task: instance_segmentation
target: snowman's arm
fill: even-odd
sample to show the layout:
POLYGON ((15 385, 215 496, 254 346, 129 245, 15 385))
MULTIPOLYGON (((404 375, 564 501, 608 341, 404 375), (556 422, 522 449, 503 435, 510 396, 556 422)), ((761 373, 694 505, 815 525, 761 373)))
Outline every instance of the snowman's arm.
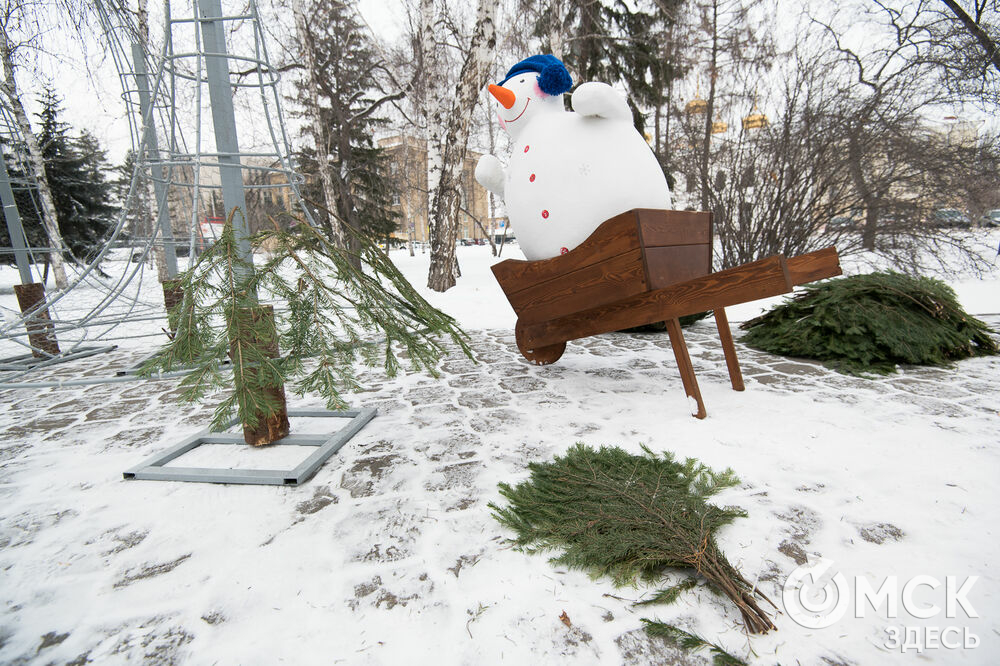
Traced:
POLYGON ((488 154, 480 157, 475 170, 475 178, 481 185, 489 191, 501 197, 504 195, 505 173, 502 164, 497 157, 488 154))
POLYGON ((599 82, 588 82, 579 86, 572 95, 571 100, 573 110, 577 113, 584 116, 596 116, 609 119, 632 121, 632 114, 625 99, 609 85, 599 82))

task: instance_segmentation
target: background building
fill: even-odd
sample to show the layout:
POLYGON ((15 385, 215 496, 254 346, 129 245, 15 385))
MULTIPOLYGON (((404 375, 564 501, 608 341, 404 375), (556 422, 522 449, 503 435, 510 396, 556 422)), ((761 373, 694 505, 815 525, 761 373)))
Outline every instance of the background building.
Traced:
MULTIPOLYGON (((390 167, 394 179, 398 185, 398 193, 394 200, 401 222, 394 237, 405 241, 429 242, 427 183, 427 152, 425 140, 405 135, 398 135, 380 140, 379 145, 389 155, 390 167)), ((489 235, 491 224, 489 194, 474 178, 475 167, 482 154, 472 151, 467 151, 462 171, 461 184, 461 205, 458 239, 484 239, 489 235)))

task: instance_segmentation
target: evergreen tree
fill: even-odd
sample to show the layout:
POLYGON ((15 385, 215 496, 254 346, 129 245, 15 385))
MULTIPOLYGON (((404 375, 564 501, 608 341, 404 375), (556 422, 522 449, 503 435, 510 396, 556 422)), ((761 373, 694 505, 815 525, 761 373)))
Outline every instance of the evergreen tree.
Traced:
POLYGON ((622 83, 627 88, 629 104, 637 130, 644 134, 646 114, 639 109, 655 108, 663 103, 667 84, 676 74, 672 62, 662 57, 658 44, 666 26, 672 24, 674 11, 682 4, 681 0, 661 0, 644 9, 641 4, 633 8, 621 0, 564 0, 549 3, 549 7, 539 13, 534 29, 536 36, 551 39, 553 14, 560 14, 558 31, 563 32, 568 48, 562 55, 565 64, 578 78, 578 82, 600 81, 612 84, 622 83))
POLYGON ((40 98, 42 109, 37 116, 39 120, 38 136, 55 207, 58 214, 60 231, 71 255, 72 261, 85 261, 99 249, 105 235, 114 225, 117 209, 112 203, 112 185, 105 176, 108 168, 105 154, 94 136, 85 132, 75 139, 69 135, 69 126, 60 119, 61 101, 47 85, 40 98))
MULTIPOLYGON (((399 95, 384 95, 378 75, 382 65, 367 33, 350 6, 340 2, 316 1, 309 8, 309 20, 299 27, 305 42, 301 48, 310 51, 312 57, 307 59, 314 69, 301 84, 298 99, 308 115, 317 116, 319 121, 306 125, 304 132, 312 137, 317 150, 325 151, 328 168, 321 174, 315 151, 306 151, 299 156, 303 171, 310 181, 325 185, 312 191, 314 201, 326 208, 352 229, 369 238, 383 238, 394 230, 398 224, 397 215, 392 209, 394 185, 389 173, 386 154, 373 141, 374 133, 388 122, 377 113, 382 104, 399 95), (328 186, 331 191, 323 195, 328 186)), ((330 232, 334 225, 321 213, 320 224, 330 232)), ((355 234, 346 234, 350 242, 355 234)), ((352 249, 357 251, 356 242, 352 242, 352 249)))

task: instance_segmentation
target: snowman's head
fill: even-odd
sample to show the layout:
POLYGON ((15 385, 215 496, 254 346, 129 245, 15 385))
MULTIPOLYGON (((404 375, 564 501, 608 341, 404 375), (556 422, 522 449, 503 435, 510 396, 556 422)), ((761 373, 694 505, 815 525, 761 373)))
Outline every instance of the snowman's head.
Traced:
POLYGON ((572 87, 572 79, 560 60, 551 55, 536 55, 519 62, 509 70, 505 78, 496 85, 490 84, 489 91, 499 101, 498 118, 502 127, 515 139, 530 119, 542 113, 564 111, 562 94, 572 87))

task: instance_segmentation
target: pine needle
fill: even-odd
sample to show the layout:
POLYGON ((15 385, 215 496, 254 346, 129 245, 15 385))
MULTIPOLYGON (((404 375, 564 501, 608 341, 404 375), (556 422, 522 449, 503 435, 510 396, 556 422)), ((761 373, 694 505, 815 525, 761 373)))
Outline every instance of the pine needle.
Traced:
POLYGON ((650 598, 633 604, 633 606, 662 605, 670 604, 676 601, 682 593, 697 586, 697 581, 694 579, 688 579, 678 584, 658 591, 650 598))
POLYGON ((687 632, 674 626, 662 622, 643 619, 646 631, 649 635, 662 638, 682 649, 693 651, 708 648, 712 655, 712 662, 714 666, 747 666, 744 661, 731 655, 720 647, 696 635, 687 632))
POLYGON ((616 447, 601 447, 598 451, 579 443, 550 463, 530 463, 531 478, 515 487, 501 482, 499 491, 510 503, 505 507, 489 504, 497 520, 516 533, 512 543, 524 552, 561 551, 552 562, 611 578, 618 586, 661 578, 669 567, 696 572, 736 604, 750 633, 761 633, 775 627, 757 603, 756 596, 770 602, 728 562, 717 546, 713 532, 745 513, 734 507, 721 508, 708 503, 705 498, 739 482, 732 470, 716 473, 692 458, 678 463, 668 451, 658 456, 647 449, 640 457, 616 447))
POLYGON ((955 360, 981 355, 997 354, 1000 350, 987 325, 963 311, 951 287, 936 279, 884 272, 842 278, 807 286, 799 296, 740 326, 748 331, 740 341, 748 346, 772 353, 820 360, 833 369, 849 374, 860 375, 867 373, 891 374, 898 364, 943 366, 955 360))

